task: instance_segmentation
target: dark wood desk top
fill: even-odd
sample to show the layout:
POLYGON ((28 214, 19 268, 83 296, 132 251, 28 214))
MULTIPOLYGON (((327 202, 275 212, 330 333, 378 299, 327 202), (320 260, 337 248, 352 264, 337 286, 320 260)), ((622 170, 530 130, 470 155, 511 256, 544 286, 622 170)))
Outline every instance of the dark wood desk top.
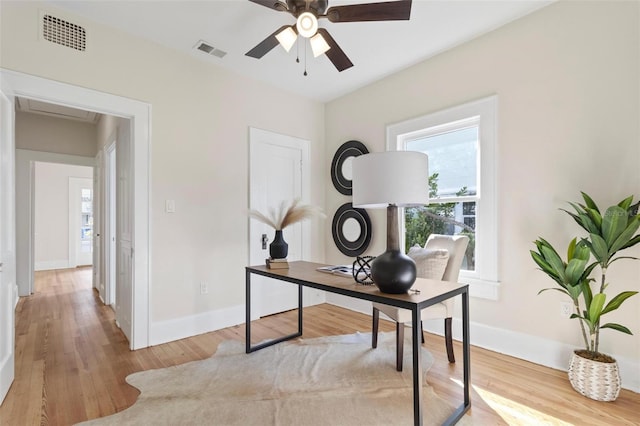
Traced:
POLYGON ((247 272, 253 273, 286 281, 334 293, 408 309, 417 307, 421 309, 468 291, 468 285, 464 284, 428 279, 418 278, 411 289, 420 290, 419 294, 410 293, 400 294, 393 294, 383 293, 374 285, 364 285, 356 283, 353 278, 318 271, 317 268, 329 265, 304 261, 289 262, 289 269, 270 269, 263 265, 246 267, 247 272))

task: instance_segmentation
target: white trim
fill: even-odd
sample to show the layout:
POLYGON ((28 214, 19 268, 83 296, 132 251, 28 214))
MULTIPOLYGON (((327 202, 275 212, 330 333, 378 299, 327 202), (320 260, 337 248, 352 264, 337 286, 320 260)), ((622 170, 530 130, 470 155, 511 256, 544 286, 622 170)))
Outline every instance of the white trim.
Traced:
POLYGON ((137 349, 149 346, 150 304, 150 260, 151 252, 150 221, 150 181, 151 105, 143 102, 110 94, 5 69, 0 69, 0 78, 5 86, 10 87, 15 96, 33 99, 56 104, 130 119, 132 131, 133 148, 134 180, 133 208, 134 212, 134 243, 135 253, 133 265, 133 287, 132 291, 133 313, 133 327, 130 348, 137 349))
MULTIPOLYGON (((498 99, 495 95, 405 121, 387 126, 387 150, 397 150, 404 149, 406 141, 414 139, 426 129, 435 129, 439 132, 449 130, 454 126, 467 125, 475 122, 479 123, 479 137, 480 143, 478 156, 479 170, 477 194, 477 202, 476 207, 478 211, 476 231, 476 267, 476 271, 460 271, 460 281, 470 283, 470 296, 498 300, 499 286, 498 215, 497 166, 497 121, 498 99)), ((402 222, 400 230, 405 228, 402 222)))
POLYGON ((245 308, 244 304, 221 309, 204 312, 179 318, 151 323, 150 332, 150 345, 157 345, 225 328, 245 323, 245 308))

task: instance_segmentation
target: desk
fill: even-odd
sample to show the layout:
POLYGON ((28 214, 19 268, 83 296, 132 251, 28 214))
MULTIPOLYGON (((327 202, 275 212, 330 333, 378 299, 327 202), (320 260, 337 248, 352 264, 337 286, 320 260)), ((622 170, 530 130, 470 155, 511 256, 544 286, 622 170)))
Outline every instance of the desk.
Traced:
POLYGON ((470 407, 470 365, 468 285, 418 278, 412 288, 419 290, 420 294, 391 294, 381 293, 376 286, 366 286, 358 284, 351 278, 320 272, 316 268, 326 265, 303 261, 289 263, 289 269, 269 269, 265 266, 254 266, 246 267, 246 354, 302 335, 303 321, 302 288, 308 287, 369 301, 376 302, 410 310, 412 315, 413 402, 414 414, 414 425, 423 425, 422 395, 423 381, 420 351, 421 345, 421 310, 427 307, 459 295, 462 299, 462 328, 464 401, 445 422, 446 426, 455 424, 470 407), (260 275, 298 285, 298 332, 256 345, 251 345, 251 274, 260 275))

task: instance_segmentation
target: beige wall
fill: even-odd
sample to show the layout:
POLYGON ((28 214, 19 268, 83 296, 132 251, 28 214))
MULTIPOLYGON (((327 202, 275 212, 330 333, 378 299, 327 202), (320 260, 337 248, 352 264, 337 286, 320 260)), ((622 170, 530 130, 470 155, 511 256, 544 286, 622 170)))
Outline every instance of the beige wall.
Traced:
POLYGON ((29 150, 90 157, 94 157, 97 151, 96 138, 96 125, 94 124, 36 114, 16 111, 16 148, 29 150))
POLYGON ((93 179, 93 168, 81 166, 40 162, 36 162, 34 172, 35 181, 34 190, 34 214, 35 218, 34 251, 35 270, 64 268, 68 267, 69 261, 69 177, 93 179))
MULTIPOLYGON (((63 12, 58 14, 87 28, 87 51, 82 53, 38 39, 38 8, 53 9, 36 2, 19 2, 3 1, 1 5, 1 67, 143 101, 151 104, 151 279, 151 318, 157 322, 244 305, 244 267, 248 260, 248 132, 251 126, 310 140, 312 157, 311 184, 314 189, 310 199, 313 204, 324 206, 324 106, 253 80, 235 75, 223 69, 177 52, 63 12), (175 199, 176 213, 164 214, 165 199, 175 199), (210 282, 208 295, 200 295, 200 281, 210 282), (297 120, 291 120, 290 114, 282 111, 295 112, 297 120)), ((323 260, 324 242, 321 224, 316 223, 310 259, 323 260)))
MULTIPOLYGON (((567 207, 567 200, 578 201, 582 190, 592 195, 600 204, 608 206, 631 194, 640 200, 639 15, 639 2, 569 2, 561 1, 488 34, 328 104, 326 110, 327 168, 337 147, 349 139, 362 140, 371 152, 385 150, 385 129, 388 125, 494 94, 498 94, 498 167, 500 275, 500 300, 471 299, 471 321, 485 326, 576 345, 581 344, 578 322, 559 317, 562 294, 554 292, 536 295, 540 289, 552 286, 552 281, 536 269, 529 253, 537 236, 543 236, 555 245, 565 247, 574 235, 583 235, 570 217, 557 209, 567 207)), ((601 332, 601 350, 625 358, 640 372, 640 296, 636 296, 607 319, 630 326, 636 335, 630 336, 609 330, 601 332)), ((610 270, 611 292, 640 289, 640 261, 619 261, 610 270)), ((384 250, 384 216, 371 210, 375 234, 372 245, 366 254, 376 255, 384 250)), ((332 215, 349 197, 341 196, 326 179, 327 214, 332 215)), ((327 262, 338 263, 346 261, 326 231, 327 262)), ((640 246, 625 254, 640 257, 640 246)))

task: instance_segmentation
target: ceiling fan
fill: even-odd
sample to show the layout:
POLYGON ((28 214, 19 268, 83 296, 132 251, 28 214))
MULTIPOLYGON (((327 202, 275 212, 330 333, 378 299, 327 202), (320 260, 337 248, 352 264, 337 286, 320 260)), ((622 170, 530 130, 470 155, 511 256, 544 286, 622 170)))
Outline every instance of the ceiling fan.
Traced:
POLYGON ((318 19, 326 18, 333 23, 375 21, 409 20, 412 0, 402 0, 328 7, 328 0, 288 0, 284 2, 276 0, 248 0, 252 2, 280 12, 287 12, 296 18, 296 24, 282 26, 244 55, 260 59, 280 43, 288 52, 297 39, 298 35, 309 39, 314 56, 316 57, 324 53, 336 68, 340 72, 353 66, 353 64, 326 29, 318 27, 318 19))

